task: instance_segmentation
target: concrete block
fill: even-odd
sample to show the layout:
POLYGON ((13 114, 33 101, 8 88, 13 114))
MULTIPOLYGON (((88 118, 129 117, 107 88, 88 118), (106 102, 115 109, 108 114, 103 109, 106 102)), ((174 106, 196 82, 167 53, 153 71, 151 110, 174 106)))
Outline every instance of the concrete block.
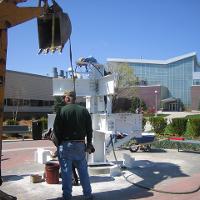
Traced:
POLYGON ((36 162, 41 163, 39 164, 44 164, 49 161, 52 160, 51 156, 51 152, 50 150, 46 150, 43 148, 38 148, 36 152, 35 153, 35 158, 36 162))
POLYGON ((121 176, 122 173, 120 167, 117 165, 113 165, 115 166, 110 167, 110 176, 114 177, 117 176, 121 176))
POLYGON ((128 154, 124 153, 123 156, 124 160, 124 164, 127 168, 131 168, 130 169, 134 167, 135 158, 132 157, 128 154))

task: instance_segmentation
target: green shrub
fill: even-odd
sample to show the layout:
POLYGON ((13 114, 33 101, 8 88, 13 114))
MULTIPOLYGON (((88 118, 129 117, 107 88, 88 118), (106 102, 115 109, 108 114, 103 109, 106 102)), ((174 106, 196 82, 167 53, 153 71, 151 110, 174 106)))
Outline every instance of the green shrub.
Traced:
POLYGON ((6 125, 18 125, 19 124, 16 120, 12 119, 8 119, 6 122, 6 125))
POLYGON ((147 106, 146 106, 145 102, 138 97, 132 97, 131 102, 130 112, 135 113, 136 113, 137 108, 138 109, 138 113, 142 113, 143 111, 147 110, 147 106))
POLYGON ((194 119, 196 118, 192 118, 188 120, 188 122, 187 135, 194 138, 195 137, 199 137, 200 135, 200 119, 198 118, 194 119))
POLYGON ((39 121, 42 125, 42 130, 43 130, 47 129, 48 125, 48 123, 47 125, 48 121, 47 118, 43 117, 39 119, 39 121))
POLYGON ((160 134, 164 133, 165 128, 167 125, 167 120, 162 117, 151 117, 150 116, 149 121, 152 127, 152 129, 156 134, 160 134))
POLYGON ((195 114, 193 115, 188 115, 184 118, 190 119, 192 118, 195 119, 193 118, 198 119, 196 118, 200 119, 200 114, 195 114))
POLYGON ((169 126, 169 131, 174 135, 183 136, 185 134, 187 126, 187 123, 188 119, 184 118, 173 118, 169 126))
POLYGON ((54 99, 54 111, 57 113, 60 108, 65 105, 65 103, 62 96, 56 96, 54 99))

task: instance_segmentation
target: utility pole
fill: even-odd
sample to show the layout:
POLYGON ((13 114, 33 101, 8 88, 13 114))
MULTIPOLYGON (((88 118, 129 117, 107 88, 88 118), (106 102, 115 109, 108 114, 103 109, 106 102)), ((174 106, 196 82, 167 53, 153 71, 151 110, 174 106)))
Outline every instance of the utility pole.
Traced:
POLYGON ((158 91, 156 90, 154 91, 155 95, 155 115, 157 118, 157 111, 158 97, 158 91))

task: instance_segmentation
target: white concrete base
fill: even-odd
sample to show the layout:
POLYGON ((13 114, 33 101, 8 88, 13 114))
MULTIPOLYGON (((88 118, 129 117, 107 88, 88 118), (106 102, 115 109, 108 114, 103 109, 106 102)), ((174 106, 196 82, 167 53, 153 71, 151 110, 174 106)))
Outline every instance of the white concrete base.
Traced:
POLYGON ((94 163, 90 165, 89 163, 88 167, 88 170, 90 175, 106 174, 108 174, 108 175, 113 177, 116 176, 120 176, 121 174, 121 170, 119 166, 117 164, 105 162, 106 163, 94 163))
POLYGON ((37 148, 37 151, 35 151, 35 161, 41 164, 44 164, 49 161, 52 160, 51 156, 51 152, 50 150, 46 150, 43 148, 37 148))

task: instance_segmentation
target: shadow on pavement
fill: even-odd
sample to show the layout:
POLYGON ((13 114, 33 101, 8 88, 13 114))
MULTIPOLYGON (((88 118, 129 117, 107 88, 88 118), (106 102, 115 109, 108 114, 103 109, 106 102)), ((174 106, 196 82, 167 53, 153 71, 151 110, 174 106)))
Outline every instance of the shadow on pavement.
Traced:
POLYGON ((165 180, 171 178, 185 177, 189 176, 181 171, 179 166, 175 164, 171 163, 163 162, 152 162, 148 160, 138 160, 140 161, 135 161, 135 166, 130 170, 129 170, 132 174, 127 177, 127 181, 134 184, 134 176, 136 175, 141 178, 142 178, 142 181, 136 183, 139 185, 149 188, 155 188, 156 185, 161 182, 165 180))
POLYGON ((32 174, 28 174, 26 175, 10 175, 2 176, 3 182, 16 181, 20 180, 27 176, 30 176, 32 174))
MULTIPOLYGON (((141 161, 136 161, 134 162, 135 164, 133 168, 128 170, 130 174, 125 176, 124 180, 132 184, 131 186, 124 188, 123 184, 120 184, 118 189, 116 186, 108 185, 105 184, 110 181, 114 181, 114 179, 115 178, 109 177, 97 177, 95 176, 91 177, 91 182, 94 183, 99 182, 103 182, 101 183, 106 185, 104 187, 106 191, 101 190, 99 193, 98 189, 95 193, 95 189, 93 185, 93 189, 95 198, 95 200, 108 200, 113 199, 122 200, 137 199, 150 197, 154 196, 154 192, 149 189, 145 189, 141 187, 134 185, 134 183, 138 183, 136 184, 148 188, 155 188, 156 185, 161 182, 165 180, 171 178, 181 177, 185 177, 189 176, 181 171, 179 166, 171 163, 165 162, 152 162, 148 160, 139 160, 141 161), (108 188, 110 188, 109 192, 108 188)), ((75 196, 74 195, 73 200, 78 200, 82 199, 83 195, 78 195, 80 196, 75 196)), ((56 198, 51 199, 51 198, 45 200, 56 200, 56 198)), ((112 183, 115 184, 114 182, 112 183)))
POLYGON ((165 149, 157 148, 151 148, 150 154, 151 153, 166 153, 167 151, 165 149))
POLYGON ((2 158, 1 161, 9 160, 11 158, 2 158))
MULTIPOLYGON (((150 151, 146 151, 146 153, 165 153, 168 152, 164 149, 158 148, 152 148, 152 146, 150 151)), ((136 152, 132 152, 128 149, 130 148, 124 148, 124 150, 127 150, 131 152, 129 153, 144 153, 144 151, 143 150, 139 150, 136 152)))
POLYGON ((0 190, 0 199, 3 200, 17 200, 17 197, 15 197, 4 192, 0 190))
POLYGON ((112 177, 108 176, 101 177, 103 176, 90 176, 91 183, 104 182, 110 182, 116 180, 112 177))
POLYGON ((195 154, 200 154, 200 152, 199 151, 187 150, 179 150, 180 153, 183 152, 195 154))

